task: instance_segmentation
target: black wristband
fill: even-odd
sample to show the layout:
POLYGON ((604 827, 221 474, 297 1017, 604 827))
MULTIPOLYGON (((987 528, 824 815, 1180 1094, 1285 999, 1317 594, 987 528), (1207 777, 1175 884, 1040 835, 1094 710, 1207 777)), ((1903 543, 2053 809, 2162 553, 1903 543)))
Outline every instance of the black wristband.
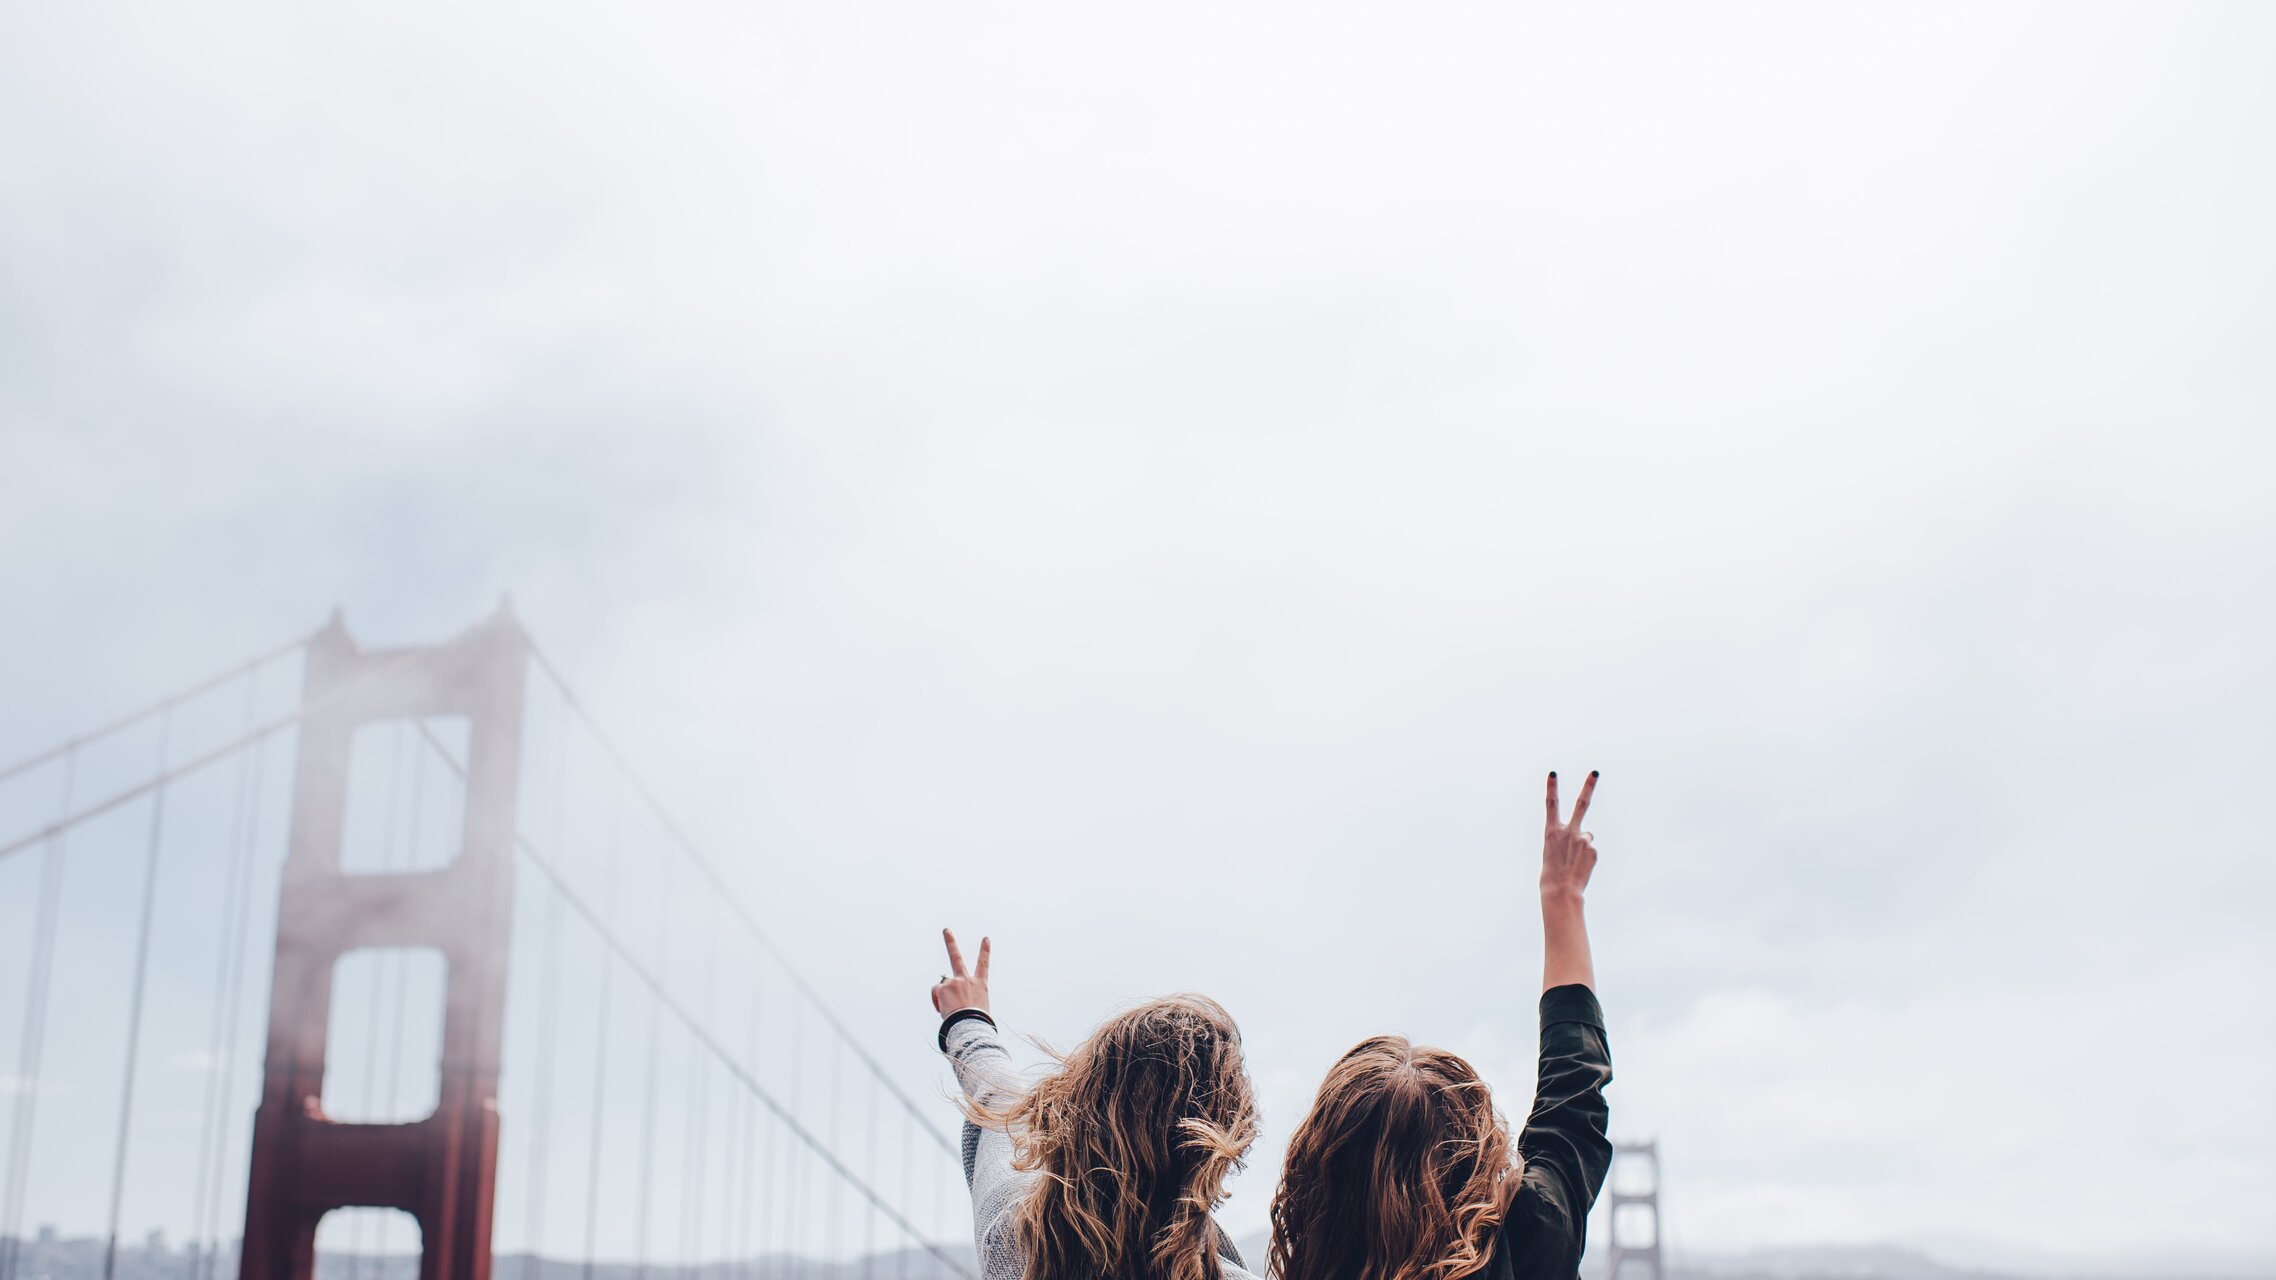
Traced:
POLYGON ((992 1017, 984 1010, 974 1007, 967 1007, 953 1012, 946 1017, 941 1024, 938 1034, 938 1044, 941 1052, 947 1053, 947 1039, 949 1030, 958 1023, 970 1019, 977 1019, 985 1022, 992 1028, 998 1027, 992 1017))

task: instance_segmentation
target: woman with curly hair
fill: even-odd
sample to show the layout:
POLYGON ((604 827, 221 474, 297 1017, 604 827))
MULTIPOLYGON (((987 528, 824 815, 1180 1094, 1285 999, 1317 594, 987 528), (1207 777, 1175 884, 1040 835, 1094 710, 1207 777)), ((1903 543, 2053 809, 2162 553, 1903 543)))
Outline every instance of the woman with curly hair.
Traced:
POLYGON ((1514 1142, 1484 1083, 1460 1056, 1388 1034, 1363 1041, 1336 1063, 1290 1142, 1272 1212, 1271 1268, 1278 1280, 1572 1280, 1584 1249, 1586 1217, 1606 1177, 1612 1154, 1603 1089, 1611 1075, 1581 901, 1597 856, 1592 837, 1581 829, 1598 776, 1592 771, 1567 822, 1560 819, 1556 774, 1547 782, 1547 820, 1540 885, 1546 951, 1538 1082, 1532 1113, 1514 1142))
POLYGON ((970 973, 953 934, 943 930, 951 971, 931 990, 933 1008, 943 1018, 938 1039, 964 1090, 962 1160, 972 1198, 983 1280, 1255 1280, 1211 1215, 1257 1135, 1256 1111, 1236 1026, 1223 1008, 1202 996, 1179 995, 1153 1000, 1110 1018, 1033 1085, 1017 1080, 988 1006, 991 943, 984 937, 970 973))

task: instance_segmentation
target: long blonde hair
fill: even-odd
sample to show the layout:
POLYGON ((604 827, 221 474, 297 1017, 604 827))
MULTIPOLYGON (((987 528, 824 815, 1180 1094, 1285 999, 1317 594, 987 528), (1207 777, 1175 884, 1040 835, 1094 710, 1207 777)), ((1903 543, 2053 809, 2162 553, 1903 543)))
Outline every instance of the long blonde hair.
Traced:
POLYGON ((1380 1036, 1361 1042, 1331 1069, 1310 1112, 1292 1134, 1272 1212, 1271 1268, 1280 1280, 1460 1280, 1488 1266, 1495 1234, 1518 1185, 1518 1163, 1508 1127, 1493 1105, 1489 1089, 1465 1060, 1446 1050, 1414 1046, 1401 1036, 1380 1036))
POLYGON ((1154 1000, 1108 1019, 1029 1091, 991 1107, 968 1105, 976 1122, 1004 1129, 1013 1141, 1013 1167, 1042 1174, 1015 1211, 1014 1235, 1027 1267, 1024 1280, 1222 1280, 1219 1246, 1210 1211, 1225 1198, 1225 1179, 1243 1164, 1257 1133, 1256 1108, 1234 1021, 1215 1001, 1189 993, 1154 1000))

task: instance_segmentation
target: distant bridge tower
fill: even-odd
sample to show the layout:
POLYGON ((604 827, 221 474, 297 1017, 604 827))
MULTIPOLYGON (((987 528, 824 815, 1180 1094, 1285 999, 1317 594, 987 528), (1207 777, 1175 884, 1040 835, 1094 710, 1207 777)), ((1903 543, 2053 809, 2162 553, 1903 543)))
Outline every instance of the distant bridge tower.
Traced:
POLYGON ((1660 1169, 1656 1140, 1614 1144, 1614 1175, 1608 1180, 1607 1195, 1609 1206, 1607 1280, 1663 1280, 1661 1216, 1659 1209, 1660 1169), (1650 1180, 1646 1184, 1624 1183, 1618 1173, 1624 1162, 1629 1168, 1648 1167, 1650 1180))
POLYGON ((325 1213, 354 1205, 409 1212, 422 1230, 421 1280, 488 1280, 499 1138, 497 1099, 511 912, 527 639, 505 610, 456 640, 429 648, 365 652, 337 620, 308 645, 289 850, 284 864, 263 1090, 254 1125, 240 1280, 313 1280, 317 1225, 325 1213), (374 947, 431 947, 443 953, 446 971, 438 1105, 431 1116, 404 1124, 359 1124, 330 1121, 321 1110, 335 963, 348 951, 374 947), (391 874, 345 874, 341 868, 352 741, 357 727, 378 720, 460 716, 468 721, 469 756, 463 830, 455 859, 440 868, 391 874))

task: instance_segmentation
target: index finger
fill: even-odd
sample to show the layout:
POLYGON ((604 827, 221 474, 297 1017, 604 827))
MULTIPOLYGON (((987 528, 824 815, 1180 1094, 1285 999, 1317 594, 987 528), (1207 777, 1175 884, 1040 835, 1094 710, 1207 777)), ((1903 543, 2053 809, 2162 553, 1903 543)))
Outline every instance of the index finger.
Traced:
POLYGON ((987 982, 989 973, 991 954, 991 941, 985 935, 979 949, 974 977, 983 984, 987 982))
POLYGON ((942 934, 946 947, 952 975, 961 977, 966 975, 964 959, 952 931, 944 927, 942 934))
POLYGON ((1572 817, 1569 825, 1577 828, 1583 819, 1590 805, 1592 795, 1598 780, 1598 771, 1592 770, 1585 780, 1576 802, 1572 817))
POLYGON ((1557 777, 1556 772, 1552 771, 1548 774, 1546 786, 1546 818, 1549 826, 1554 827, 1560 825, 1557 777))

